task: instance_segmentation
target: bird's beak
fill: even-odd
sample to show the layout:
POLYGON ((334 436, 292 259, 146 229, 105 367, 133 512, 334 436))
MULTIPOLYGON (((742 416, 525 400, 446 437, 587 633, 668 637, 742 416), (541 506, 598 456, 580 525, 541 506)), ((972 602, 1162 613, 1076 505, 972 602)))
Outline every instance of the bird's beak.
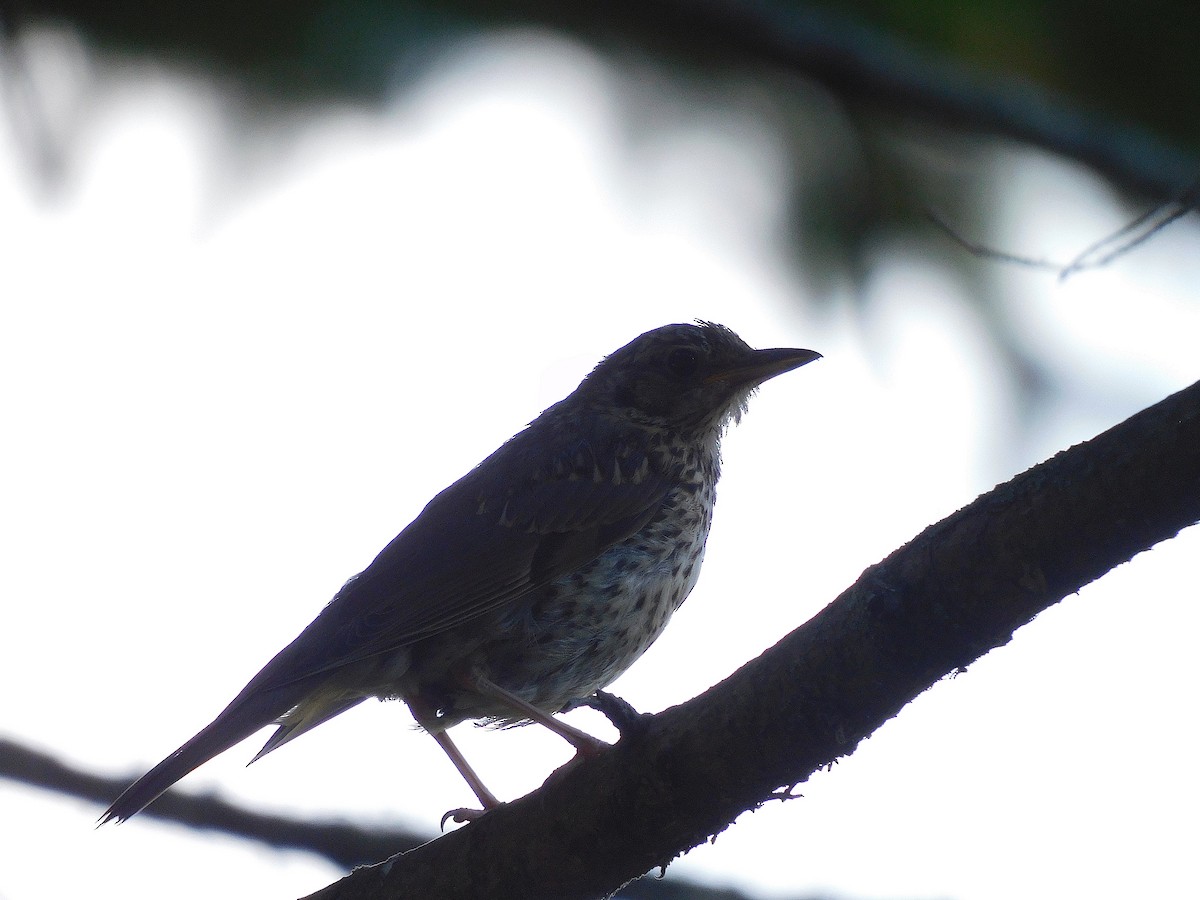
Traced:
POLYGON ((705 383, 760 384, 771 378, 821 358, 821 353, 805 349, 780 348, 756 350, 741 364, 710 375, 705 379, 705 383))

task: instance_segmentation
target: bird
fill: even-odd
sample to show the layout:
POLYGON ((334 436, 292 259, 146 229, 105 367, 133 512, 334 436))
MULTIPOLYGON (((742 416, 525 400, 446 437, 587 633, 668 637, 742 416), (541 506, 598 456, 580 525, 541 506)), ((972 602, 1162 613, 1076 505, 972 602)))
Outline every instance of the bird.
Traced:
MULTIPOLYGON (((602 359, 569 396, 553 405, 455 483, 435 496, 362 572, 350 578, 308 626, 261 669, 212 722, 126 789, 101 816, 100 823, 128 820, 195 768, 268 726, 276 728, 252 762, 369 698, 403 700, 419 726, 437 740, 487 812, 500 805, 446 733, 468 719, 499 727, 540 722, 587 755, 606 745, 555 715, 595 697, 648 649, 697 582, 712 518, 723 433, 744 414, 748 400, 764 381, 821 358, 807 349, 753 349, 725 325, 701 321, 656 327, 602 359)), ((455 819, 465 821, 476 813, 457 809, 455 819)))

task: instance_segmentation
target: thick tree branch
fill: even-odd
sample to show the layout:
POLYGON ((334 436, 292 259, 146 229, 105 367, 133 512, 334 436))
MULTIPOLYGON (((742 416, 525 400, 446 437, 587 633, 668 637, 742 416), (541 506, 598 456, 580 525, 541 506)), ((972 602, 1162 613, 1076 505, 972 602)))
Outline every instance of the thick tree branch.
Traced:
POLYGON ((924 532, 876 566, 814 618, 707 693, 649 719, 644 730, 580 765, 558 771, 542 788, 445 837, 376 866, 359 870, 312 896, 311 900, 362 900, 366 898, 518 896, 529 898, 593 898, 604 894, 722 831, 741 813, 769 800, 780 785, 796 784, 855 749, 859 743, 926 688, 1007 641, 1039 612, 1143 550, 1200 520, 1200 382, 1015 478, 924 532))
MULTIPOLYGON (((377 862, 400 850, 411 849, 432 839, 432 835, 396 828, 365 828, 342 822, 324 822, 261 814, 210 795, 194 795, 173 788, 139 815, 200 830, 212 831, 253 841, 281 850, 306 850, 345 868, 377 862)), ((116 778, 100 776, 66 764, 49 754, 31 748, 11 739, 0 738, 0 778, 50 791, 65 796, 91 801, 101 810, 142 771, 116 778)), ((733 889, 714 887, 681 878, 642 878, 622 889, 621 900, 753 900, 752 896, 733 889)))

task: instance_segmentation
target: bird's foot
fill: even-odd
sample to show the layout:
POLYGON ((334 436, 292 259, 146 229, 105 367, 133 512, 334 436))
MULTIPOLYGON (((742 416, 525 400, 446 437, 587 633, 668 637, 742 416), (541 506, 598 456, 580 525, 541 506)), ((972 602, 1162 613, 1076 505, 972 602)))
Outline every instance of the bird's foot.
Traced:
POLYGON ((478 820, 488 813, 493 807, 486 809, 473 809, 464 807, 450 810, 445 813, 440 820, 440 830, 444 831, 447 822, 452 821, 457 824, 464 824, 478 820))
POLYGON ((640 713, 625 700, 613 694, 600 690, 593 695, 578 702, 577 706, 584 706, 600 711, 618 730, 622 738, 635 737, 645 731, 647 721, 651 718, 650 714, 640 713))

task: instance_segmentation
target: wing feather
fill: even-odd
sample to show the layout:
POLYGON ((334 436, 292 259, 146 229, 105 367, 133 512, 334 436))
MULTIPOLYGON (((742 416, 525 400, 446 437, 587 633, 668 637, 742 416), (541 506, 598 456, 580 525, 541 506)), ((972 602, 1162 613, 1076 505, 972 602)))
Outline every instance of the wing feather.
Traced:
POLYGON ((621 461, 602 469, 590 447, 567 447, 553 453, 532 445, 526 430, 478 467, 438 495, 364 570, 345 585, 311 625, 264 668, 246 688, 246 694, 273 689, 394 650, 469 621, 584 566, 609 547, 636 533, 656 514, 669 490, 670 480, 650 467, 646 455, 613 445, 602 456, 621 461))

